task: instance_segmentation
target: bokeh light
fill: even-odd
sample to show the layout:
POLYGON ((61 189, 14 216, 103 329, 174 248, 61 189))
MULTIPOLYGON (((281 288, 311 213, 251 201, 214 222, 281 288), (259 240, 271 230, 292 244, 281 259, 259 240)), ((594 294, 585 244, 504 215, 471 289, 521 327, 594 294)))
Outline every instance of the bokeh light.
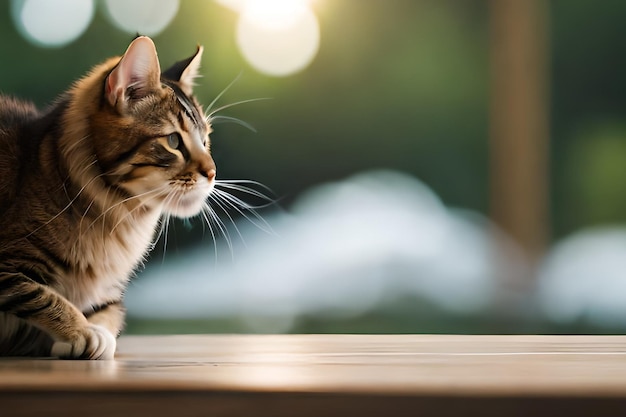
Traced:
POLYGON ((177 14, 179 7, 179 0, 162 0, 158 1, 150 0, 106 0, 105 2, 107 13, 112 23, 123 31, 133 34, 138 33, 142 35, 155 36, 165 29, 177 14))
POLYGON ((275 76, 286 76, 297 72, 308 66, 315 56, 319 47, 320 34, 318 21, 313 11, 302 2, 295 2, 287 6, 285 1, 271 0, 248 2, 241 13, 237 29, 237 42, 244 57, 254 68, 265 74, 275 76), (273 7, 264 8, 265 3, 273 7))
POLYGON ((319 23, 317 18, 310 6, 311 0, 215 0, 220 4, 238 13, 239 17, 236 36, 239 48, 243 56, 250 65, 260 72, 272 76, 286 76, 297 72, 307 67, 316 55, 319 48, 320 34, 319 23))
POLYGON ((11 9, 14 22, 19 31, 27 40, 36 45, 46 47, 61 47, 77 39, 88 27, 94 15, 95 7, 93 0, 12 0, 11 9))
POLYGON ((260 1, 248 1, 245 3, 241 13, 243 18, 248 20, 253 25, 266 30, 280 30, 285 29, 291 26, 297 25, 303 14, 309 10, 308 3, 304 0, 264 0, 260 1))

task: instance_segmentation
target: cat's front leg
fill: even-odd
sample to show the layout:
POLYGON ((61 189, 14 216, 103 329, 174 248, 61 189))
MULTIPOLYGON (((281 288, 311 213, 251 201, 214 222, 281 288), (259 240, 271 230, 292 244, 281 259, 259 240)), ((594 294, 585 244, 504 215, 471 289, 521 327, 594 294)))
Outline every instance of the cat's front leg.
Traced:
POLYGON ((113 359, 116 347, 116 339, 108 329, 101 325, 89 323, 86 317, 71 303, 65 298, 49 287, 41 284, 21 273, 2 272, 0 276, 0 310, 20 318, 48 333, 55 341, 51 350, 52 356, 70 359, 113 359))
POLYGON ((85 316, 90 323, 102 326, 109 330, 110 333, 117 337, 118 337, 124 327, 125 321, 126 310, 122 302, 123 301, 112 301, 95 307, 91 310, 84 313, 85 316))
POLYGON ((124 327, 125 309, 121 301, 115 301, 98 306, 92 310, 85 313, 84 314, 90 324, 89 328, 95 334, 97 341, 94 346, 90 347, 88 339, 85 339, 85 347, 80 339, 77 343, 71 343, 60 341, 55 342, 52 348, 52 356, 64 358, 81 357, 79 351, 90 352, 91 357, 88 359, 113 359, 116 347, 116 339, 119 335, 124 327))
POLYGON ((116 348, 116 339, 110 331, 103 326, 95 324, 88 324, 80 329, 78 333, 68 340, 61 340, 54 342, 51 351, 51 356, 66 359, 92 359, 113 360, 116 348))

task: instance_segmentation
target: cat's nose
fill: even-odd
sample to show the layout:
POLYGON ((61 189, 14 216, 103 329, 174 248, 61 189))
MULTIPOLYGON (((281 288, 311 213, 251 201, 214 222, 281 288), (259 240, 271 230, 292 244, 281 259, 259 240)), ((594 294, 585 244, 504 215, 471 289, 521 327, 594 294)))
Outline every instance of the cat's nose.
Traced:
POLYGON ((207 157, 202 159, 197 162, 197 168, 199 173, 206 178, 211 182, 215 179, 216 175, 216 166, 214 162, 211 157, 207 157))
POLYGON ((213 167, 212 169, 205 170, 201 170, 201 175, 202 175, 208 179, 208 181, 212 181, 215 179, 216 175, 216 171, 213 167))

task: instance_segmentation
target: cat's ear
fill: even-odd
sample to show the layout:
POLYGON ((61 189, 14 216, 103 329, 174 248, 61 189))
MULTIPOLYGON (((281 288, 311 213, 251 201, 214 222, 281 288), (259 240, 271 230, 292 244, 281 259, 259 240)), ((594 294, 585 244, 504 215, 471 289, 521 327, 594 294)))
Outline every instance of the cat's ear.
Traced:
POLYGON ((192 56, 186 59, 177 62, 161 74, 165 78, 173 81, 177 81, 185 94, 192 95, 195 77, 196 79, 199 75, 199 69, 203 52, 203 46, 198 45, 196 53, 192 56))
POLYGON ((106 82, 105 94, 108 101, 113 107, 126 106, 130 100, 144 97, 156 89, 160 86, 160 67, 155 46, 152 40, 147 37, 137 37, 130 45, 118 64, 109 75, 106 82))

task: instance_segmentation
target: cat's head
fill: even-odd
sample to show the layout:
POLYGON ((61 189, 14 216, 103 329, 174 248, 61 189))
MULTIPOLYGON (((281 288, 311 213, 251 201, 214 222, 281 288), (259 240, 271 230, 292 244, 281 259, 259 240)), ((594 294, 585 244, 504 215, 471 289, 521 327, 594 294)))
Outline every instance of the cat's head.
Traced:
POLYGON ((161 71, 154 44, 149 37, 137 37, 114 67, 104 74, 99 110, 91 122, 99 136, 94 142, 98 163, 107 182, 134 198, 140 199, 144 204, 159 208, 165 213, 180 217, 190 217, 200 212, 215 185, 216 168, 210 153, 210 139, 211 128, 203 110, 193 96, 193 81, 197 76, 203 49, 199 46, 194 56, 178 62, 166 71, 161 71))

